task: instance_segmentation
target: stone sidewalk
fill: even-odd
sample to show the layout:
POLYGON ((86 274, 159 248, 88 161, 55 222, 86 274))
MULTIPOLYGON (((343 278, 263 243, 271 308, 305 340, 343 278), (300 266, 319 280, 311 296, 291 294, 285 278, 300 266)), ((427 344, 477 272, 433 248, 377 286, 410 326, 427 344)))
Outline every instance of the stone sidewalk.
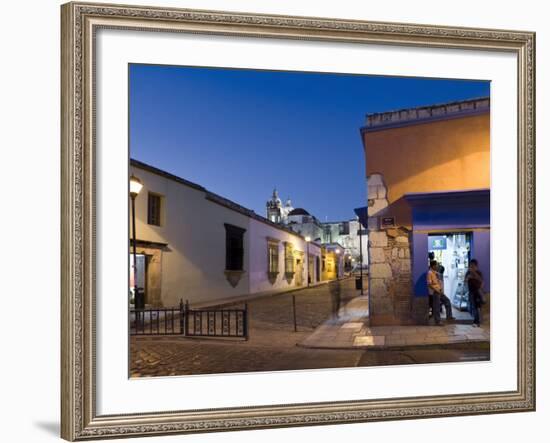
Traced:
POLYGON ((476 344, 489 344, 490 334, 488 324, 477 327, 467 324, 448 324, 441 326, 368 326, 368 297, 357 297, 340 309, 338 317, 333 317, 321 325, 311 334, 296 345, 303 347, 317 349, 382 349, 387 350, 411 347, 427 347, 451 345, 476 344))

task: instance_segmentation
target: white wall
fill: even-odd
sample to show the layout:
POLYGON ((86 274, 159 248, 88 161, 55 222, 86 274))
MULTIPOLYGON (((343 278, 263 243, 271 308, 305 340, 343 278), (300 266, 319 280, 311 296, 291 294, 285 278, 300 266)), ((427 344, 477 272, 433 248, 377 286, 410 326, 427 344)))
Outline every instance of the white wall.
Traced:
MULTIPOLYGON (((131 166, 129 171, 142 181, 143 188, 136 199, 136 231, 138 242, 142 240, 169 244, 162 251, 162 279, 161 298, 164 306, 177 306, 181 299, 190 303, 199 302, 222 301, 229 298, 262 292, 286 290, 297 286, 296 275, 290 282, 286 280, 284 270, 284 242, 291 242, 296 250, 304 253, 304 263, 301 280, 305 286, 307 276, 305 255, 306 245, 304 238, 238 212, 207 199, 205 191, 191 187, 137 166, 131 166), (226 244, 225 222, 245 229, 243 274, 236 287, 232 287, 225 276, 226 244), (267 247, 267 237, 279 239, 279 274, 273 284, 268 280, 267 247), (161 195, 161 226, 147 224, 148 191, 161 195)), ((310 255, 321 256, 321 248, 312 242, 309 249, 310 255)))
POLYGON ((224 273, 226 262, 226 233, 224 223, 228 223, 247 230, 244 237, 245 244, 244 263, 243 267, 246 272, 249 268, 249 254, 246 246, 249 242, 249 217, 206 199, 204 191, 195 189, 154 173, 132 166, 129 171, 142 181, 144 187, 136 199, 136 227, 137 239, 165 243, 169 245, 162 253, 162 298, 164 306, 177 306, 180 299, 187 300, 191 303, 217 300, 243 295, 249 293, 248 276, 244 274, 235 288, 230 285, 224 273), (147 191, 163 195, 162 204, 161 226, 147 225, 147 191))
MULTIPOLYGON (((305 240, 301 237, 295 234, 276 228, 256 219, 250 219, 250 233, 249 237, 250 241, 250 290, 252 293, 278 290, 283 290, 296 287, 295 276, 289 283, 285 277, 285 253, 284 242, 289 242, 293 244, 295 250, 304 252, 304 265, 302 275, 302 280, 305 285, 307 282, 307 277, 305 253, 307 249, 305 240), (267 278, 268 261, 267 252, 267 237, 275 238, 279 240, 278 248, 279 254, 279 273, 273 285, 267 278)), ((316 245, 310 242, 309 249, 310 255, 321 256, 321 249, 316 245)))
MULTIPOLYGON (((7 18, 0 29, 4 65, 0 75, 2 94, 0 143, 2 156, 0 179, 4 207, 13 208, 12 216, 0 218, 5 253, 1 256, 4 302, 9 297, 17 297, 25 316, 4 315, 0 324, 3 358, 0 367, 0 390, 2 394, 2 440, 12 442, 59 442, 59 224, 59 0, 31 0, 24 2, 5 2, 1 13, 7 18), (29 263, 29 250, 43 253, 39 263, 29 263)), ((296 15, 310 15, 354 19, 532 30, 537 32, 537 113, 538 166, 550 164, 550 129, 545 122, 550 121, 550 83, 544 80, 550 77, 550 32, 546 2, 527 0, 521 2, 464 0, 457 2, 394 0, 391 5, 385 2, 278 0, 249 1, 241 0, 131 0, 133 4, 155 4, 167 6, 225 10, 237 10, 296 15)), ((364 424, 324 426, 133 439, 128 441, 151 443, 185 442, 190 443, 237 443, 295 441, 336 442, 364 440, 424 443, 431 438, 439 438, 448 443, 462 443, 469 440, 508 442, 532 441, 545 442, 550 412, 550 381, 544 375, 550 372, 550 355, 546 351, 546 337, 550 337, 550 322, 544 320, 550 309, 550 298, 545 296, 545 279, 538 277, 537 323, 538 349, 537 362, 538 382, 537 413, 529 413, 398 421, 364 424)), ((538 225, 544 227, 550 220, 550 201, 542 190, 550 188, 550 174, 539 173, 537 177, 538 194, 537 211, 538 225)), ((540 232, 537 241, 539 257, 550 248, 550 237, 540 232)), ((539 261, 538 275, 543 276, 548 266, 544 259, 539 261)))

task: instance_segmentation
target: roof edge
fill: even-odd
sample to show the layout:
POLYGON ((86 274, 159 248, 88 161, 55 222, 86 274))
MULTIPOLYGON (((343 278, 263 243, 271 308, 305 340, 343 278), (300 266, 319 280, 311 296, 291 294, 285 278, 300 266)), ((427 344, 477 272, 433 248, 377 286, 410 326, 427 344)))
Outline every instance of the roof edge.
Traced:
POLYGON ((481 115, 490 112, 490 97, 481 97, 479 98, 433 105, 402 109, 378 113, 367 114, 366 119, 366 125, 360 128, 361 133, 373 132, 382 130, 446 120, 481 115))

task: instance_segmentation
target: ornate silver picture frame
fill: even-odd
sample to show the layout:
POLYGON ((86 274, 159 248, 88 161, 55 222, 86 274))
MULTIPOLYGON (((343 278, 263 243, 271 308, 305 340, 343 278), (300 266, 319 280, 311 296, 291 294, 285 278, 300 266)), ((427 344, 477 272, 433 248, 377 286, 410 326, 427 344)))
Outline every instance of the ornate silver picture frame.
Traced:
POLYGON ((62 38, 61 45, 62 105, 61 126, 62 154, 62 277, 62 298, 61 435, 69 441, 103 438, 205 432, 435 417, 530 411, 535 410, 535 36, 533 32, 447 27, 443 26, 370 22, 335 19, 275 16, 241 13, 126 6, 74 2, 61 6, 62 38), (98 83, 95 61, 96 53, 96 34, 100 29, 146 32, 181 33, 227 37, 258 38, 346 43, 441 49, 461 49, 514 54, 517 58, 517 227, 517 278, 517 305, 517 390, 377 399, 331 401, 238 407, 209 408, 177 411, 166 410, 137 413, 130 411, 115 415, 97 414, 96 327, 96 213, 99 204, 96 197, 97 172, 96 163, 96 90, 98 83))

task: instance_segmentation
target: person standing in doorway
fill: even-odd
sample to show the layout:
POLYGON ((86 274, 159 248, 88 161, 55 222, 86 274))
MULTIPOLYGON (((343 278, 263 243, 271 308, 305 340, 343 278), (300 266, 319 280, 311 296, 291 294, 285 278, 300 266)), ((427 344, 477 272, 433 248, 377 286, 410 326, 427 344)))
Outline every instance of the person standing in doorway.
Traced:
POLYGON ((427 274, 427 281, 428 291, 432 298, 432 313, 436 325, 441 325, 440 307, 442 302, 445 306, 446 316, 447 320, 451 320, 455 317, 452 316, 452 309, 450 301, 447 296, 443 292, 442 283, 439 274, 439 264, 435 259, 430 262, 430 268, 427 274))
POLYGON ((468 288, 470 313, 473 317, 473 325, 479 327, 481 322, 481 307, 483 303, 483 296, 482 292, 483 284, 483 277, 481 272, 478 267, 478 262, 475 258, 469 261, 469 267, 464 279, 468 288))
MULTIPOLYGON (((429 292, 429 317, 431 318, 433 315, 433 294, 430 290, 429 292)), ((430 268, 430 264, 434 259, 435 261, 435 255, 433 251, 430 251, 428 255, 428 269, 430 268)))

